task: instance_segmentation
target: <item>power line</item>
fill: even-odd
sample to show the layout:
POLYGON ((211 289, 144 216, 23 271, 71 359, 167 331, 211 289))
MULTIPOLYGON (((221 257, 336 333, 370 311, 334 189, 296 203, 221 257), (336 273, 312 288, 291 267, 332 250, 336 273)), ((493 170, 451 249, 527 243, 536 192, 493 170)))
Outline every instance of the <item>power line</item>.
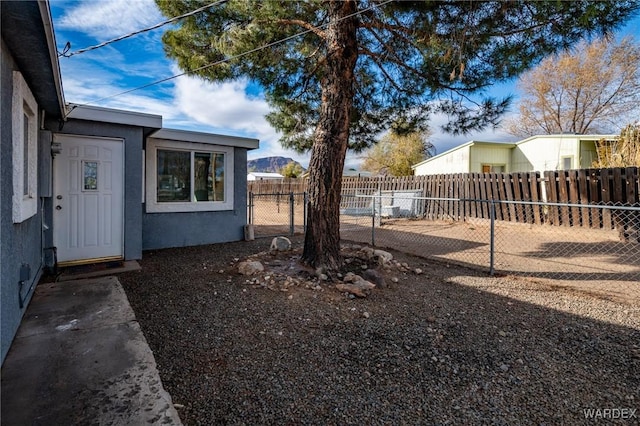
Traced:
POLYGON ((226 2, 228 0, 217 0, 217 1, 184 14, 167 20, 146 28, 126 34, 122 36, 106 41, 97 45, 90 46, 70 53, 67 53, 70 48, 70 44, 68 41, 64 49, 59 55, 67 58, 76 55, 97 49, 133 36, 159 28, 163 26, 177 21, 186 17, 191 16, 209 8, 226 2))
MULTIPOLYGON (((137 87, 98 99, 87 103, 74 105, 74 107, 91 105, 99 102, 153 86, 159 84, 175 79, 179 77, 237 59, 256 52, 288 41, 317 30, 327 27, 330 23, 327 23, 311 28, 295 34, 236 55, 213 62, 194 69, 159 80, 137 87)), ((395 0, 386 0, 381 3, 372 5, 365 9, 353 13, 338 19, 337 22, 356 16, 369 11, 375 8, 381 7, 395 0)), ((219 3, 226 0, 216 2, 219 3)))

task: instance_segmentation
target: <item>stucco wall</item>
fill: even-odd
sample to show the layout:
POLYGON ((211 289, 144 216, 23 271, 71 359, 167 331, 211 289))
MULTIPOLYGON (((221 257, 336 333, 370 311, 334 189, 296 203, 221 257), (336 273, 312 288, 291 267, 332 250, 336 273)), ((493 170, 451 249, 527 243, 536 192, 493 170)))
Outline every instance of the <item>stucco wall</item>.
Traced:
POLYGON ((513 152, 512 162, 514 171, 541 171, 562 169, 562 158, 571 156, 573 161, 572 168, 579 167, 578 158, 580 154, 578 138, 573 135, 551 135, 549 136, 541 136, 518 143, 513 152))
POLYGON ((429 175, 453 173, 465 173, 469 172, 469 166, 470 146, 463 146, 448 153, 444 153, 440 156, 436 156, 425 163, 416 167, 415 171, 415 175, 429 175))
MULTIPOLYGON (((63 129, 57 133, 64 134, 105 137, 120 138, 124 139, 125 196, 124 205, 124 255, 126 260, 142 258, 142 176, 143 172, 142 165, 143 128, 139 127, 74 119, 69 119, 64 125, 63 129)), ((47 218, 52 212, 52 203, 46 203, 47 218)), ((48 233, 47 242, 52 237, 48 233)))
POLYGON ((247 150, 242 148, 234 148, 234 210, 212 212, 162 213, 143 213, 143 238, 142 242, 143 250, 185 246, 191 246, 233 241, 238 241, 244 238, 243 226, 247 223, 247 207, 246 184, 247 169, 246 165, 247 157, 247 150))
POLYGON ((507 173, 511 172, 511 157, 512 147, 510 146, 503 147, 491 145, 486 145, 476 144, 470 148, 469 170, 468 171, 472 173, 482 173, 482 165, 487 165, 504 166, 504 172, 507 173))
POLYGON ((1 46, 1 67, 0 71, 1 87, 1 95, 0 114, 2 126, 0 140, 0 203, 0 321, 1 326, 0 347, 1 359, 4 360, 20 323, 22 317, 42 272, 41 249, 41 211, 42 199, 38 198, 38 211, 35 215, 19 224, 14 224, 12 218, 13 172, 12 174, 12 99, 13 91, 12 74, 17 67, 3 40, 1 46), (23 284, 23 294, 19 295, 20 270, 23 263, 30 267, 30 279, 23 284), (19 305, 19 296, 25 301, 22 309, 19 305))

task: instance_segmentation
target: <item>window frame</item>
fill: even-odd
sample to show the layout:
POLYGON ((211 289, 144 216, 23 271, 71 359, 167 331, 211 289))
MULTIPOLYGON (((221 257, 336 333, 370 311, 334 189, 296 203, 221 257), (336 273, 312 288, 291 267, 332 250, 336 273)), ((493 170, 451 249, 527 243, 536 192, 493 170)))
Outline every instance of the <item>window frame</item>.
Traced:
POLYGON ((37 214, 38 182, 38 105, 28 85, 19 71, 13 71, 12 118, 12 156, 13 178, 12 215, 13 223, 21 223, 37 214))
POLYGON ((151 138, 147 140, 146 154, 146 201, 145 205, 147 213, 169 213, 215 211, 226 211, 234 209, 234 147, 227 146, 151 138), (164 150, 189 152, 191 160, 190 177, 192 183, 190 191, 191 201, 179 202, 157 202, 157 186, 158 182, 157 169, 157 150, 164 150), (193 181, 194 175, 193 161, 196 152, 201 153, 211 153, 224 154, 224 201, 195 201, 193 181))
POLYGON ((574 165, 574 157, 575 156, 571 155, 560 156, 560 170, 572 170, 574 165), (567 165, 565 163, 568 159, 570 163, 568 168, 564 167, 567 165))

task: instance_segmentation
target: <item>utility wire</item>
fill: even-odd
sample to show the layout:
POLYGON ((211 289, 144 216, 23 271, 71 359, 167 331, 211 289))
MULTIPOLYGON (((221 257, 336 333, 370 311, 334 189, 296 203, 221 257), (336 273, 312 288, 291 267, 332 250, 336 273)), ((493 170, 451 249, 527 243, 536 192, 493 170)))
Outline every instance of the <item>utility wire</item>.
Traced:
POLYGON ((70 44, 68 41, 64 49, 59 55, 67 58, 103 47, 108 45, 131 37, 136 35, 156 29, 184 18, 198 13, 209 8, 226 2, 228 0, 217 0, 217 1, 201 7, 190 12, 180 15, 146 28, 126 34, 122 36, 106 41, 97 45, 90 46, 70 53, 67 52, 70 50, 70 44))
MULTIPOLYGON (((146 88, 172 80, 185 75, 189 74, 237 59, 256 52, 288 41, 317 30, 327 27, 330 23, 326 23, 315 27, 311 28, 287 37, 264 45, 239 54, 210 63, 194 69, 159 80, 137 87, 82 104, 77 104, 72 107, 72 110, 79 106, 86 106, 146 88)), ((369 11, 375 8, 381 7, 395 0, 385 0, 383 3, 372 5, 365 9, 353 13, 338 19, 337 22, 356 16, 369 11)), ((222 0, 217 3, 219 3, 227 0, 222 0)))

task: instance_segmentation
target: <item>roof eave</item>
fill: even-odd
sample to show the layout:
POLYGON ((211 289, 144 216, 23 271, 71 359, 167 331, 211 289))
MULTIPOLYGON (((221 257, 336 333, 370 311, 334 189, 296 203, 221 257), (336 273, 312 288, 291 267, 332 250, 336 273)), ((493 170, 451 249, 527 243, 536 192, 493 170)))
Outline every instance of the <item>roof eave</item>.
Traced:
POLYGON ((39 0, 38 4, 42 18, 52 70, 57 98, 61 116, 63 120, 66 120, 67 113, 63 87, 59 62, 57 54, 57 46, 53 27, 53 23, 48 0, 39 0))
POLYGON ((176 141, 191 142, 228 146, 250 150, 259 148, 259 140, 257 139, 208 133, 182 130, 175 129, 163 128, 151 134, 151 138, 176 141))

